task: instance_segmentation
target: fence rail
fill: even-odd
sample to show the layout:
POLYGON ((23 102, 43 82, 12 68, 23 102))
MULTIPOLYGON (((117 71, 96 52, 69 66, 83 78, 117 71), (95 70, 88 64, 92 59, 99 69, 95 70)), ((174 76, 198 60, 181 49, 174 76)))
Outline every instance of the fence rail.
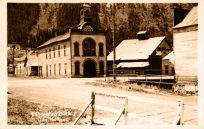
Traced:
POLYGON ((114 125, 116 125, 118 121, 121 117, 122 115, 123 117, 123 124, 125 125, 127 124, 128 106, 128 101, 127 97, 122 96, 118 95, 108 94, 100 92, 97 92, 91 91, 91 99, 86 105, 75 121, 74 120, 73 125, 76 125, 79 120, 86 111, 89 108, 87 107, 91 107, 91 117, 90 124, 94 124, 95 123, 94 121, 95 109, 98 109, 111 112, 115 113, 118 115, 115 118, 114 125), (119 110, 109 108, 99 105, 95 105, 95 100, 96 96, 103 96, 113 98, 123 99, 124 100, 122 108, 119 110))
MULTIPOLYGON (((95 112, 96 109, 106 111, 111 112, 116 114, 116 118, 115 116, 113 125, 116 125, 121 117, 123 116, 123 124, 126 125, 127 125, 128 116, 132 118, 136 118, 141 120, 155 123, 162 124, 167 123, 162 120, 158 120, 150 118, 147 117, 149 116, 141 116, 136 114, 130 113, 128 113, 128 99, 130 99, 132 101, 140 101, 148 103, 152 103, 165 105, 169 105, 176 106, 176 104, 171 102, 167 104, 159 101, 149 101, 151 100, 144 101, 140 98, 127 97, 114 94, 110 94, 99 92, 97 92, 91 91, 91 98, 83 109, 79 115, 73 123, 73 125, 76 125, 79 120, 89 107, 91 107, 91 117, 90 124, 95 124, 94 120, 95 112), (119 109, 119 110, 95 104, 96 98, 96 96, 103 96, 113 98, 122 99, 123 101, 121 109, 119 109)), ((183 124, 184 110, 184 103, 180 101, 178 101, 177 106, 177 111, 173 122, 171 123, 174 125, 181 125, 183 124)))

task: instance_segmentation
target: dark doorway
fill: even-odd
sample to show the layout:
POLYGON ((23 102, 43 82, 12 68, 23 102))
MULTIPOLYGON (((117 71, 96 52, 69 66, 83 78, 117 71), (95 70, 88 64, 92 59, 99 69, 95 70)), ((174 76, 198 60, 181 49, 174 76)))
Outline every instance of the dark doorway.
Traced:
POLYGON ((95 62, 91 60, 87 60, 84 64, 84 77, 96 77, 96 66, 95 62))
POLYGON ((38 67, 39 66, 31 66, 31 71, 30 76, 38 76, 39 71, 37 70, 39 70, 38 67))

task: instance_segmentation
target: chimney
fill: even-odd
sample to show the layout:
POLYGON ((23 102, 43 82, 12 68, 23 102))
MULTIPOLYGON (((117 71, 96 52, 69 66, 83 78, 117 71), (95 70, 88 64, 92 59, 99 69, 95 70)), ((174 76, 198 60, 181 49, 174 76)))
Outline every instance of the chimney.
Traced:
POLYGON ((137 34, 138 39, 140 40, 144 40, 149 39, 149 36, 147 31, 139 31, 137 34))

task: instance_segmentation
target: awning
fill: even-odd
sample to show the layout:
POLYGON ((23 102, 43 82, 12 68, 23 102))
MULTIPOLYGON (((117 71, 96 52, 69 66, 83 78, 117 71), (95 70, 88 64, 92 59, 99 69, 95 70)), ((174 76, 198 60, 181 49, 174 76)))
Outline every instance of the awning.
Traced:
POLYGON ((144 67, 149 66, 149 62, 122 62, 118 64, 117 67, 127 68, 140 67, 144 67))

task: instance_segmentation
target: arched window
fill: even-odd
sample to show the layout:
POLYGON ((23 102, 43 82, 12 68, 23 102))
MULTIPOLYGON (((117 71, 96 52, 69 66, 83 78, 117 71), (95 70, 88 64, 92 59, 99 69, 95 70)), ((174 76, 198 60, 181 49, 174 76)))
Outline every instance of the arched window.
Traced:
POLYGON ((104 62, 102 61, 100 61, 100 73, 98 74, 103 75, 104 75, 104 62))
POLYGON ((94 40, 90 39, 85 39, 83 42, 83 56, 95 56, 96 54, 96 45, 94 40))
POLYGON ((75 75, 80 75, 80 63, 81 62, 77 61, 75 63, 75 75))
POLYGON ((75 56, 79 56, 79 44, 80 43, 76 42, 74 44, 74 54, 75 56))
POLYGON ((104 56, 103 49, 103 43, 99 43, 99 56, 104 56))

